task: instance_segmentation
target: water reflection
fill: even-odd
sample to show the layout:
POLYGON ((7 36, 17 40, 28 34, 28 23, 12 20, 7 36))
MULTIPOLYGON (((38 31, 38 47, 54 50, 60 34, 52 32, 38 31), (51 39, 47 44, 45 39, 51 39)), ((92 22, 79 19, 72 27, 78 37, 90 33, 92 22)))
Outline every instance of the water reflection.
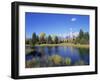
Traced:
POLYGON ((28 54, 26 54, 26 68, 39 67, 46 67, 61 66, 68 66, 83 65, 89 65, 89 49, 85 48, 76 48, 72 47, 58 46, 53 47, 47 46, 49 47, 34 47, 34 51, 33 51, 28 54))
POLYGON ((47 54, 52 55, 52 48, 50 47, 45 48, 47 49, 47 52, 45 53, 49 53, 47 54))

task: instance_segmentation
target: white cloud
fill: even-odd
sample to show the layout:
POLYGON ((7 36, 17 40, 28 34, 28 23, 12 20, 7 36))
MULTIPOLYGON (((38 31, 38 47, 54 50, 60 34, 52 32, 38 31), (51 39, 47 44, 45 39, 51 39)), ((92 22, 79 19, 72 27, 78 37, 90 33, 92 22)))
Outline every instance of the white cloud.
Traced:
POLYGON ((71 18, 71 21, 76 21, 76 18, 71 18))

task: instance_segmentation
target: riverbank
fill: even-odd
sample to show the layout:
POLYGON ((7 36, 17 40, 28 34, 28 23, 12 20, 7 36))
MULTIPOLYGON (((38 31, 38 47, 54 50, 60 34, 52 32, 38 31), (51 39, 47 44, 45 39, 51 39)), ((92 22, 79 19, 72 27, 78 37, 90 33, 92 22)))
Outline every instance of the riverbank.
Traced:
POLYGON ((89 48, 89 45, 87 44, 78 44, 66 43, 61 43, 59 44, 46 44, 34 45, 37 46, 67 46, 80 48, 89 48))
POLYGON ((33 51, 34 51, 34 49, 28 48, 26 49, 25 50, 25 54, 27 54, 33 51))
MULTIPOLYGON (((66 46, 70 47, 83 48, 89 48, 89 45, 83 44, 78 44, 66 43, 62 43, 58 44, 41 44, 40 45, 38 44, 34 46, 38 46, 43 47, 48 46, 52 47, 55 46, 66 46)), ((32 46, 29 45, 25 45, 28 47, 30 47, 25 49, 26 54, 31 52, 35 50, 33 48, 29 48, 32 46)))

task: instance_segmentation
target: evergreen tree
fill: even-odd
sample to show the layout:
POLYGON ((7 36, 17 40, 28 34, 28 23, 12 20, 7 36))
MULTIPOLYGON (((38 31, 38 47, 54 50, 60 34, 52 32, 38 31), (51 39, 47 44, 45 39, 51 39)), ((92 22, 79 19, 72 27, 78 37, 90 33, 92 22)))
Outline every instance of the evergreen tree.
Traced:
POLYGON ((89 33, 87 32, 83 32, 83 30, 81 29, 78 36, 75 41, 74 43, 77 44, 77 43, 84 44, 89 44, 89 33))
POLYGON ((32 44, 35 45, 36 44, 37 36, 36 38, 36 33, 33 33, 32 36, 32 44))
POLYGON ((84 35, 84 33, 82 29, 80 29, 79 36, 80 40, 84 35))
POLYGON ((52 37, 49 35, 47 39, 47 43, 50 44, 52 44, 52 37))
POLYGON ((54 42, 55 43, 57 44, 58 42, 58 37, 56 36, 55 35, 54 42))

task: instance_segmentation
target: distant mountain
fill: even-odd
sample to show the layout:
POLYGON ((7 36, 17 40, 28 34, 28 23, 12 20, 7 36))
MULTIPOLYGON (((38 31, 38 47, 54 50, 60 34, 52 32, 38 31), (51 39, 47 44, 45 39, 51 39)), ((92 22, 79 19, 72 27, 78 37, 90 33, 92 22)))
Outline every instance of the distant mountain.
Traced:
POLYGON ((69 34, 66 36, 66 39, 72 38, 76 38, 79 34, 79 32, 73 32, 69 34))

